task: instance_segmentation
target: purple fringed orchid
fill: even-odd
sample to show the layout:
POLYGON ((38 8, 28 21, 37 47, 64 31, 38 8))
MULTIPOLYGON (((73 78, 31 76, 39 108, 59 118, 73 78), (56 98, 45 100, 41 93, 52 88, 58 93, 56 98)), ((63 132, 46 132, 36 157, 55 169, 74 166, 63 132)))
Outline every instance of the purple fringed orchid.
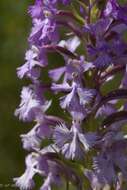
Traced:
POLYGON ((94 145, 97 139, 97 137, 95 133, 90 132, 85 134, 81 132, 81 130, 79 122, 77 121, 78 122, 73 122, 73 124, 70 130, 68 130, 70 129, 63 124, 61 126, 57 126, 54 133, 54 137, 56 144, 59 148, 61 150, 62 154, 64 154, 67 159, 80 159, 85 156, 85 152, 88 152, 90 148, 94 145))
POLYGON ((106 189, 120 190, 127 189, 127 136, 126 132, 127 116, 127 43, 125 35, 127 31, 127 5, 122 5, 116 0, 99 1, 89 0, 35 0, 35 3, 29 7, 28 12, 32 19, 32 28, 28 39, 29 47, 25 55, 25 64, 17 68, 17 74, 20 79, 27 77, 31 82, 31 84, 22 88, 21 95, 21 102, 14 114, 24 122, 33 122, 33 127, 27 134, 21 134, 22 147, 30 153, 26 158, 26 169, 21 177, 13 178, 17 187, 22 190, 26 190, 36 188, 36 184, 34 180, 34 175, 39 175, 43 182, 39 190, 54 190, 56 186, 68 190, 73 186, 78 190, 102 190, 106 189), (60 54, 58 63, 54 64, 55 59, 48 58, 50 53, 60 54), (51 97, 47 99, 47 95, 51 97))
POLYGON ((22 66, 17 68, 17 74, 20 79, 21 79, 25 76, 27 76, 29 78, 33 79, 33 80, 38 78, 40 75, 40 71, 39 66, 42 66, 38 60, 37 61, 38 57, 39 50, 38 52, 38 50, 34 45, 31 49, 26 52, 26 57, 25 55, 26 63, 22 66))
POLYGON ((36 155, 31 154, 27 156, 26 159, 26 170, 24 174, 20 177, 14 178, 14 182, 15 181, 17 186, 21 189, 24 189, 25 190, 33 188, 35 185, 34 181, 33 180, 34 175, 36 174, 36 170, 35 167, 37 163, 36 156, 36 155))
POLYGON ((45 113, 46 110, 50 107, 51 103, 51 101, 46 101, 41 95, 41 94, 43 91, 43 86, 42 88, 40 84, 32 85, 28 86, 30 87, 23 87, 21 94, 21 102, 19 106, 20 107, 16 109, 15 114, 16 116, 19 115, 19 119, 23 120, 24 121, 30 121, 35 120, 38 116, 39 115, 45 113))

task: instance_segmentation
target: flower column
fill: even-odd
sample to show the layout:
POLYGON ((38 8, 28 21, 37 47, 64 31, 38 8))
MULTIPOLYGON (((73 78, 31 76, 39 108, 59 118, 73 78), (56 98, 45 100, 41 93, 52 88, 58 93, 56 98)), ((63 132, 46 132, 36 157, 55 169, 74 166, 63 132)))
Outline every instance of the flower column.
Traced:
POLYGON ((35 125, 29 133, 20 135, 23 144, 23 148, 29 151, 29 155, 26 158, 26 170, 22 176, 14 179, 17 186, 21 189, 31 189, 36 185, 33 178, 35 174, 41 175, 44 180, 41 190, 50 190, 55 185, 59 186, 66 183, 66 189, 69 189, 71 183, 78 190, 88 189, 87 184, 89 179, 92 190, 100 190, 108 185, 116 190, 122 189, 122 184, 126 184, 127 170, 127 159, 126 150, 127 144, 126 135, 123 129, 126 122, 127 113, 126 109, 127 87, 126 61, 127 55, 127 44, 123 34, 127 29, 127 10, 126 6, 119 5, 116 0, 108 0, 106 3, 102 1, 102 8, 99 8, 98 1, 68 0, 36 0, 34 5, 29 7, 28 11, 32 19, 32 29, 28 39, 29 45, 29 50, 27 50, 25 57, 26 63, 17 69, 17 74, 19 78, 25 77, 31 79, 31 84, 23 88, 21 94, 21 102, 15 113, 22 121, 27 122, 33 121, 35 125), (64 61, 64 66, 61 65, 57 68, 49 70, 48 74, 53 83, 47 85, 46 81, 41 81, 41 75, 46 72, 45 67, 49 68, 48 65, 49 61, 48 56, 50 52, 58 53, 64 61), (61 117, 54 115, 47 115, 48 107, 54 106, 54 102, 50 100, 46 100, 45 93, 50 91, 53 95, 58 93, 61 96, 59 101, 61 110, 61 117), (115 79, 117 84, 106 91, 107 85, 113 82, 115 79), (44 139, 48 140, 48 146, 43 146, 44 139), (122 79, 122 74, 118 79, 118 72, 124 74, 122 79), (62 111, 66 117, 62 118, 62 111))

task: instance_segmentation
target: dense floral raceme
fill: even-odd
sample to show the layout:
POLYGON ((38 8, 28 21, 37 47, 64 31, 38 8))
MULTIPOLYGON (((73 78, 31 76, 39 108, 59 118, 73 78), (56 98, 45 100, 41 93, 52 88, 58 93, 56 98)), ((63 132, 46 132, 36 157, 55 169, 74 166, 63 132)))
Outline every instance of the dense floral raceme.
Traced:
POLYGON ((25 64, 17 68, 17 74, 20 79, 27 78, 31 84, 22 88, 21 95, 21 102, 15 113, 23 122, 32 122, 34 126, 27 134, 22 134, 21 137, 23 148, 29 152, 25 160, 26 168, 25 172, 19 177, 14 178, 16 185, 22 190, 32 189, 37 186, 35 176, 39 175, 42 179, 42 185, 39 190, 50 190, 62 188, 68 190, 74 187, 78 190, 96 190, 107 189, 120 190, 127 189, 127 91, 127 5, 116 0, 39 0, 35 0, 34 4, 28 8, 28 12, 32 19, 32 28, 28 39, 29 47, 25 55, 25 64))

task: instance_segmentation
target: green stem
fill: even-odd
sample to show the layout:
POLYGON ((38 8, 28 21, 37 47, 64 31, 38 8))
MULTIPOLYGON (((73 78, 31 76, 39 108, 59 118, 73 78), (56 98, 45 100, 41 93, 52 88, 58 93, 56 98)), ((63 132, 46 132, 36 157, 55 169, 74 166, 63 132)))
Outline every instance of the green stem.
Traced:
POLYGON ((88 13, 88 22, 90 25, 91 21, 91 0, 89 0, 89 4, 88 13))
POLYGON ((66 186, 66 190, 69 190, 69 181, 67 179, 66 186))
POLYGON ((78 22, 79 20, 79 23, 84 25, 85 23, 85 21, 83 17, 81 17, 75 8, 75 7, 72 3, 71 5, 73 12, 74 15, 77 20, 78 22))

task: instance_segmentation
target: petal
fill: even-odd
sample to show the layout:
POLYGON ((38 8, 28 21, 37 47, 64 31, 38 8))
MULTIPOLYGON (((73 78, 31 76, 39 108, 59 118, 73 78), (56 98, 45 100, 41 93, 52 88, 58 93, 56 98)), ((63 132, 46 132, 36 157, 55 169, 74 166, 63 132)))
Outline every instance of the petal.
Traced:
POLYGON ((16 178, 14 178, 14 181, 17 187, 18 187, 22 190, 26 190, 31 189, 35 186, 35 184, 33 180, 34 179, 32 179, 35 174, 35 172, 31 169, 27 169, 24 174, 20 177, 16 178))
POLYGON ((101 56, 100 54, 94 62, 94 65, 98 68, 103 68, 108 66, 112 64, 112 60, 110 56, 107 54, 101 54, 101 56))
POLYGON ((22 190, 26 190, 31 189, 33 188, 35 184, 33 180, 33 178, 36 173, 35 168, 34 170, 34 166, 37 164, 37 160, 35 155, 31 154, 29 154, 26 158, 25 162, 26 164, 26 170, 24 174, 20 177, 15 178, 13 179, 17 187, 18 187, 22 190))
POLYGON ((52 90, 56 92, 61 92, 62 91, 66 92, 70 92, 72 88, 70 87, 68 83, 64 82, 63 84, 57 84, 53 83, 51 87, 52 90))
POLYGON ((92 100, 96 94, 97 93, 96 90, 92 89, 87 89, 77 88, 77 92, 80 100, 80 104, 83 105, 89 104, 92 100))
POLYGON ((72 139, 72 134, 63 122, 61 125, 56 126, 55 130, 54 131, 53 137, 57 146, 60 148, 62 148, 62 146, 65 146, 63 145, 72 139))
POLYGON ((94 159, 94 165, 93 163, 94 170, 96 174, 97 175, 100 182, 101 183, 107 184, 111 184, 112 182, 116 182, 117 178, 117 176, 114 168, 113 161, 110 156, 111 155, 105 154, 100 155, 102 154, 99 155, 95 157, 94 157, 93 161, 94 159))
POLYGON ((65 41, 64 40, 60 41, 58 45, 62 47, 66 48, 72 52, 76 52, 75 51, 80 44, 80 41, 78 37, 75 36, 65 41))
POLYGON ((85 134, 79 133, 78 134, 79 140, 83 145, 85 149, 85 151, 88 151, 91 147, 92 149, 92 146, 96 143, 97 139, 97 135, 94 133, 90 132, 85 134))
POLYGON ((88 170, 86 169, 84 173, 87 178, 88 178, 90 183, 91 183, 91 188, 94 189, 101 190, 103 188, 103 184, 100 183, 97 176, 92 170, 88 170))
POLYGON ((49 74, 50 78, 54 79, 53 80, 54 82, 55 80, 55 82, 59 80, 65 71, 65 67, 61 67, 59 68, 53 69, 49 71, 49 74))
POLYGON ((69 143, 64 144, 64 146, 62 148, 62 152, 65 156, 67 159, 72 159, 72 160, 76 159, 80 160, 82 157, 83 159, 84 153, 82 149, 78 140, 77 132, 73 134, 73 137, 71 142, 69 143))
POLYGON ((26 134, 24 134, 20 135, 22 139, 23 144, 23 148, 27 150, 38 149, 39 149, 40 145, 40 137, 39 139, 36 133, 37 126, 35 126, 31 131, 26 134))
POLYGON ((73 90, 67 95, 61 98, 61 100, 60 104, 63 109, 67 108, 70 104, 75 95, 76 91, 76 87, 75 86, 71 89, 73 90))
POLYGON ((49 174, 44 182, 44 183, 40 189, 41 190, 51 190, 51 183, 52 177, 52 173, 49 173, 49 174))

